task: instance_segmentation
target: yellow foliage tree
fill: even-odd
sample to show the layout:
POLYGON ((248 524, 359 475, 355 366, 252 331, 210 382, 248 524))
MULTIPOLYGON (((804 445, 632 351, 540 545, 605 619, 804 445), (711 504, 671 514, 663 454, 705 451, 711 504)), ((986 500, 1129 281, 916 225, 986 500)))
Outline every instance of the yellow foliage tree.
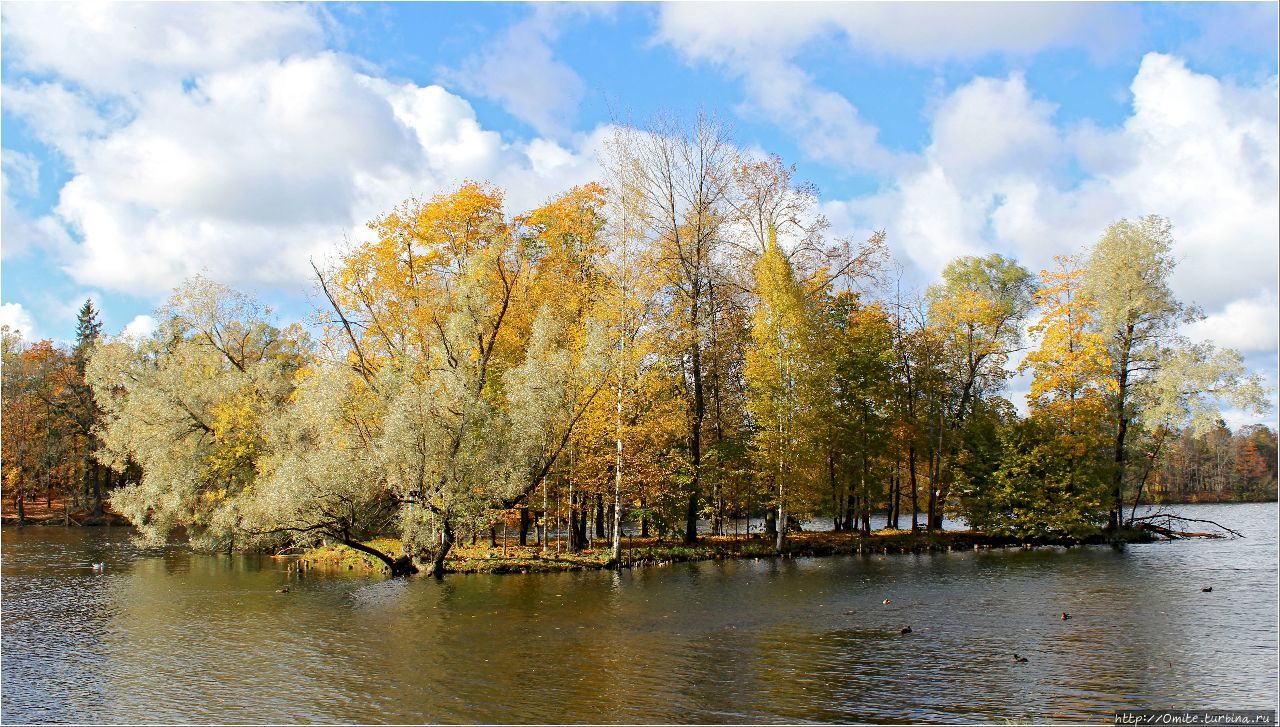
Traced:
POLYGON ((777 245, 775 232, 771 229, 767 245, 754 270, 758 303, 752 319, 751 342, 744 361, 749 393, 748 407, 756 426, 754 444, 761 462, 761 475, 771 482, 777 494, 777 531, 776 550, 781 551, 785 543, 788 492, 798 474, 797 462, 801 409, 800 386, 804 373, 803 361, 806 319, 804 294, 786 257, 777 245))

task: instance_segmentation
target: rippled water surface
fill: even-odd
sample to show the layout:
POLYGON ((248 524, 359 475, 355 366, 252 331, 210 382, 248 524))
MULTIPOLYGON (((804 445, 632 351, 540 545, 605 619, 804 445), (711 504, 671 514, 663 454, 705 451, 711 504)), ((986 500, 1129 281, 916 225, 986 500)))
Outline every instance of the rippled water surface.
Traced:
POLYGON ((151 722, 780 722, 1106 720, 1115 708, 1275 708, 1277 683, 1277 508, 1272 504, 1181 507, 1184 514, 1218 520, 1245 532, 1246 539, 1097 547, 683 564, 625 572, 480 576, 384 581, 342 577, 289 578, 282 562, 254 556, 193 556, 183 550, 139 551, 123 529, 4 529, 1 706, 4 721, 151 722), (105 574, 92 573, 93 562, 106 562, 105 574))

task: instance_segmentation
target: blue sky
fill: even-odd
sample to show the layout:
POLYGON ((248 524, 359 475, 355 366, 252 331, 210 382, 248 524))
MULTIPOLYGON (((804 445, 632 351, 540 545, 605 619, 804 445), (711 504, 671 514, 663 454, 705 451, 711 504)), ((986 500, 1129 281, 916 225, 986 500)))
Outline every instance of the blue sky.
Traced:
POLYGON ((4 190, 0 321, 58 341, 71 337, 75 310, 86 296, 98 300, 109 332, 147 330, 149 313, 183 277, 199 272, 258 294, 291 319, 303 318, 311 306, 307 259, 326 257, 345 238, 361 239, 364 221, 413 194, 430 194, 472 177, 507 187, 513 212, 599 174, 597 154, 611 123, 703 108, 731 123, 739 146, 780 153, 819 187, 833 234, 857 237, 884 228, 895 256, 922 285, 955 255, 1000 250, 1036 271, 1057 254, 1079 251, 1116 218, 1158 212, 1174 221, 1180 259, 1175 291, 1202 306, 1209 319, 1186 330, 1237 348, 1275 383, 1277 336, 1278 167, 1276 4, 949 3, 418 4, 3 4, 2 127, 4 190))

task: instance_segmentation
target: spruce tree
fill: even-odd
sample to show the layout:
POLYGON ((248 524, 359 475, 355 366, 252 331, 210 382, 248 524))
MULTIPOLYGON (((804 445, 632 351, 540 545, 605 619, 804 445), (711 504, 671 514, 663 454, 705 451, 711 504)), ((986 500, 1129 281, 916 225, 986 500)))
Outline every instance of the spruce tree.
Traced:
POLYGON ((82 455, 84 464, 85 492, 92 492, 94 499, 94 515, 103 514, 103 472, 93 453, 98 449, 99 443, 94 433, 100 411, 93 398, 90 388, 85 381, 85 371, 88 358, 100 335, 102 325, 99 314, 91 299, 87 299, 77 313, 76 338, 73 355, 76 372, 76 380, 73 386, 74 406, 77 413, 85 449, 82 455))

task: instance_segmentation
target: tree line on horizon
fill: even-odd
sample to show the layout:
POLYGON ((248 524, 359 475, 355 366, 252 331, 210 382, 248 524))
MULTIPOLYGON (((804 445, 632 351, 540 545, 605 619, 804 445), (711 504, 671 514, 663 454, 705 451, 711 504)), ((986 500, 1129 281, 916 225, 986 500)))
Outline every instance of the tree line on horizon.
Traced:
MULTIPOLYGON (((795 522, 829 516, 836 530, 869 532, 872 514, 883 514, 889 526, 934 531, 951 512, 980 530, 1026 537, 1081 537, 1130 525, 1140 498, 1165 492, 1175 455, 1218 431, 1220 403, 1262 413, 1268 393, 1237 352, 1187 340, 1177 331, 1201 314, 1170 291, 1174 239, 1169 221, 1157 216, 1111 222, 1096 241, 1035 274, 1001 254, 956 257, 921 294, 902 292, 880 231, 863 241, 831 240, 814 189, 778 157, 741 154, 717 121, 701 117, 618 130, 607 146, 605 179, 558 194, 536 210, 510 215, 497 186, 472 182, 428 199, 412 198, 369 223, 371 241, 346 244, 327 265, 313 262, 318 305, 314 326, 284 325, 253 298, 199 276, 176 288, 147 337, 102 337, 88 303, 72 352, 4 333, 4 484, 9 495, 93 479, 99 494, 111 483, 110 503, 154 543, 182 531, 194 547, 215 550, 288 547, 332 540, 377 556, 398 576, 424 566, 438 574, 452 545, 509 517, 521 536, 564 530, 572 550, 586 545, 589 525, 619 553, 624 519, 692 543, 702 522, 721 535, 735 518, 763 517, 779 552, 795 522), (1031 384, 1026 417, 1004 396, 1011 357, 1023 350, 1031 384), (366 543, 381 533, 399 536, 404 553, 384 553, 366 543)), ((1262 426, 1247 437, 1272 455, 1243 469, 1250 495, 1275 491, 1274 432, 1262 426)))

